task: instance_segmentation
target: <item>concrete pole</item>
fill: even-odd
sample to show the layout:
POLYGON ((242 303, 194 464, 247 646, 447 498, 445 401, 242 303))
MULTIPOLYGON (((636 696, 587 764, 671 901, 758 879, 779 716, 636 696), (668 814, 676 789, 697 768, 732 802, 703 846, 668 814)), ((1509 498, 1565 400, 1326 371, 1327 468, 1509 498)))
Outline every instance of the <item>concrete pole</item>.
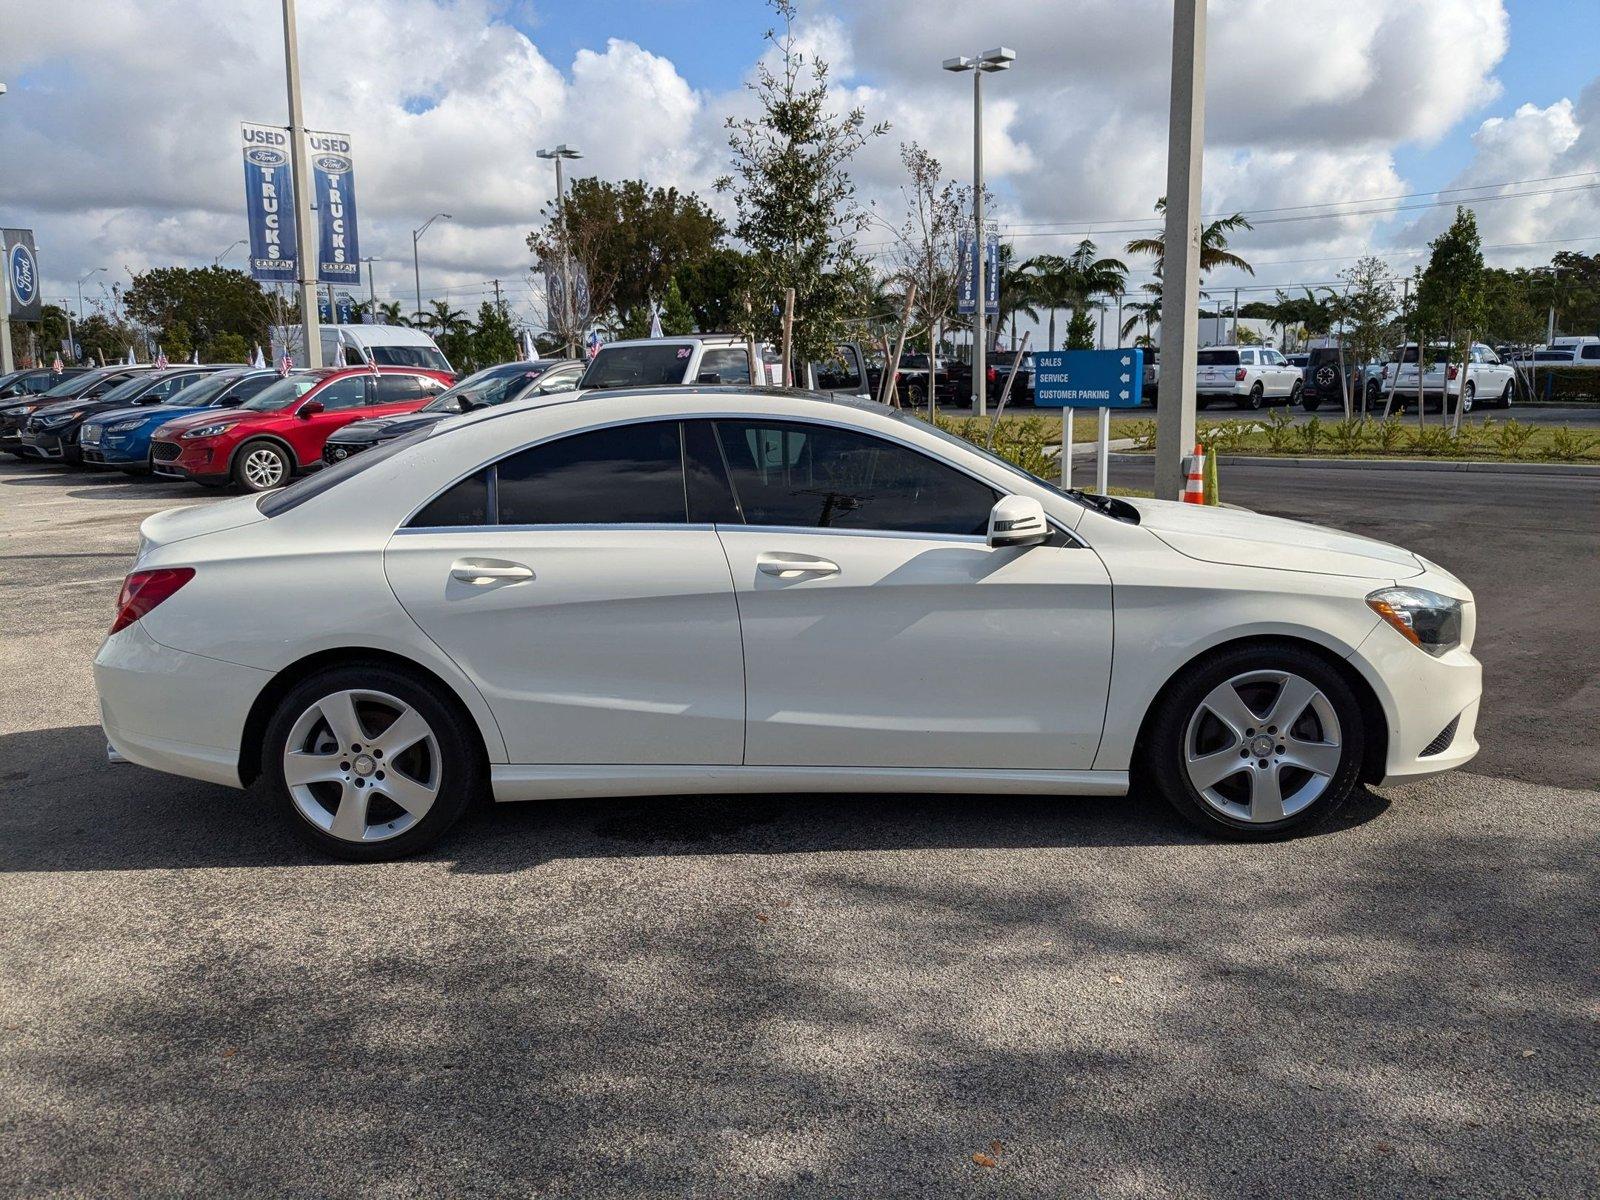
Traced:
POLYGON ((305 365, 316 368, 323 365, 317 300, 315 239, 311 219, 309 164, 306 151, 305 128, 301 96, 295 0, 282 0, 292 176, 297 234, 297 287, 301 310, 305 347, 305 365))
POLYGON ((1161 376, 1167 381, 1157 411, 1157 457, 1154 491, 1156 499, 1177 500, 1185 481, 1183 456, 1191 452, 1196 428, 1197 312, 1201 230, 1200 206, 1204 127, 1206 0, 1175 0, 1173 36, 1162 312, 1161 376))
POLYGON ((982 145, 982 113, 981 82, 984 72, 981 62, 973 67, 974 83, 974 206, 975 236, 974 249, 976 294, 975 298, 973 359, 974 413, 978 418, 986 415, 986 351, 987 329, 986 294, 986 240, 984 222, 984 195, 982 145))
POLYGON ((567 333, 567 353, 569 358, 577 356, 577 335, 574 317, 570 249, 568 236, 567 217, 564 208, 564 176, 562 157, 559 153, 555 159, 558 207, 561 223, 562 269, 562 297, 564 325, 567 333))
POLYGON ((10 273, 8 266, 0 280, 0 374, 8 374, 15 370, 9 314, 10 273))

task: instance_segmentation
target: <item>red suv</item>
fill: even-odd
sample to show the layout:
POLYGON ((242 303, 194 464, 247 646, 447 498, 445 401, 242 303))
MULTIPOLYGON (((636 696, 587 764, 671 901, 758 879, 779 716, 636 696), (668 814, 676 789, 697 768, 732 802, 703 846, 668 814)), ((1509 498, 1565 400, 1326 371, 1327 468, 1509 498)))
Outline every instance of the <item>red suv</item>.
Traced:
POLYGON ((231 480, 247 491, 257 492, 284 485, 296 471, 319 464, 324 443, 330 434, 357 420, 415 411, 448 387, 454 378, 449 373, 417 368, 363 367, 295 370, 236 408, 204 411, 170 421, 156 429, 152 439, 152 465, 155 473, 221 487, 231 480))

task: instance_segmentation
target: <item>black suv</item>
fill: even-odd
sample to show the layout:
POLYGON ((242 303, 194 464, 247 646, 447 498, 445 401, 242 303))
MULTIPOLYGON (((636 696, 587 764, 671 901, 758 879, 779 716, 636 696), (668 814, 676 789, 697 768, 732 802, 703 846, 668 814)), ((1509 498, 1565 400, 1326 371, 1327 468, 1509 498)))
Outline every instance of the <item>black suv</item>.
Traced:
POLYGON ((1300 406, 1307 412, 1314 412, 1325 405, 1332 408, 1343 408, 1346 389, 1354 394, 1360 372, 1353 358, 1336 347, 1325 347, 1311 350, 1305 367, 1300 406))

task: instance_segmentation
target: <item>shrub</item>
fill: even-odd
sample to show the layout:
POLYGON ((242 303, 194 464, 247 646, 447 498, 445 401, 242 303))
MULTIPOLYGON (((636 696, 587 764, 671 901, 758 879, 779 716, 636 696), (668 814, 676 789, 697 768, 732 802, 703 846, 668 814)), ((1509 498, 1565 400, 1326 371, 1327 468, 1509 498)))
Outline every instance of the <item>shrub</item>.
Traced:
POLYGON ((1535 426, 1522 424, 1514 419, 1509 419, 1494 432, 1494 447, 1501 456, 1508 458, 1515 458, 1521 455, 1536 432, 1535 426))
POLYGON ((1327 428, 1319 417, 1313 416, 1304 424, 1298 427, 1299 440, 1302 448, 1305 452, 1315 454, 1327 428))
POLYGON ((1385 453, 1394 453, 1401 445, 1405 432, 1405 428, 1401 419, 1397 416, 1392 416, 1373 425, 1373 437, 1378 449, 1385 453))
POLYGON ((1327 433, 1331 447, 1336 453, 1349 454, 1359 451, 1367 439, 1367 423, 1357 418, 1347 418, 1329 426, 1327 433))
POLYGON ((1427 456, 1439 455, 1447 452, 1452 446, 1455 440, 1449 427, 1441 425, 1434 425, 1410 431, 1408 449, 1415 453, 1427 456))
POLYGON ((1546 452, 1547 456, 1562 461, 1572 461, 1586 456, 1600 445, 1600 435, 1584 435, 1566 426, 1559 426, 1552 430, 1546 452))
POLYGON ((1264 430, 1269 448, 1273 453, 1283 453, 1289 450, 1295 431, 1292 419, 1286 410, 1274 407, 1269 413, 1264 426, 1264 430))

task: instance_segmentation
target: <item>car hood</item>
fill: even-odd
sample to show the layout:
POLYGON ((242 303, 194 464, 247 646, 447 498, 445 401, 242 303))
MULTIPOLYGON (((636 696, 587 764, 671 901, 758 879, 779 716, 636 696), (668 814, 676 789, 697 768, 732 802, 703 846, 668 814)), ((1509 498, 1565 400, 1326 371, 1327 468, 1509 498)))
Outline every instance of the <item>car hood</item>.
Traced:
POLYGON ((176 432, 218 422, 225 419, 229 421, 251 421, 274 417, 278 413, 224 408, 220 409, 208 408, 197 410, 190 410, 188 415, 180 415, 163 424, 162 428, 170 427, 176 432))
POLYGON ((260 512, 256 503, 258 496, 246 495, 212 504, 169 509, 147 518, 140 526, 141 541, 139 554, 141 558, 150 549, 195 537, 236 528, 266 519, 260 512))
POLYGON ((332 434, 328 440, 346 443, 363 443, 377 441, 412 430, 435 424, 453 414, 439 413, 413 413, 357 421, 332 434))
POLYGON ((1264 515, 1246 510, 1131 498, 1128 502, 1140 512, 1141 526, 1179 553, 1202 562, 1374 579, 1404 579, 1424 573, 1425 567, 1413 552, 1378 541, 1312 524, 1264 515))
POLYGON ((181 408, 169 409, 159 405, 154 405, 121 407, 107 410, 95 411, 89 415, 96 424, 108 424, 127 419, 138 418, 142 419, 173 418, 191 413, 197 410, 190 408, 181 408))
POLYGON ((37 417, 46 417, 85 409, 93 405, 94 401, 75 399, 53 401, 36 409, 32 416, 37 417))

